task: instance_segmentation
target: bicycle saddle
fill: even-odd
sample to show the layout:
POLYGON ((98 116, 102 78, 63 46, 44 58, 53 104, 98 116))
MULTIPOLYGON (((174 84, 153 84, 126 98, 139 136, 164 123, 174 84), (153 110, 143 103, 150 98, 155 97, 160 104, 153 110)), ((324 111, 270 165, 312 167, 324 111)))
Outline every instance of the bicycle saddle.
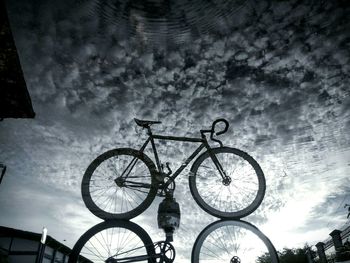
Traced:
POLYGON ((141 120, 134 118, 135 121, 137 125, 143 127, 143 128, 147 128, 149 126, 153 124, 158 124, 162 123, 159 121, 155 121, 141 120))

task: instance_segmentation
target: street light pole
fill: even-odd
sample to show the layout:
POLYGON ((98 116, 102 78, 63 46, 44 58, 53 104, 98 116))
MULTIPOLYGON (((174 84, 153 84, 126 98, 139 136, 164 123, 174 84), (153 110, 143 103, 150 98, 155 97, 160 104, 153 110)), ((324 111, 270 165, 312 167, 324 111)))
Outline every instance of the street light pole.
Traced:
POLYGON ((36 259, 36 263, 41 263, 43 260, 45 249, 46 244, 45 246, 45 244, 47 236, 47 228, 45 227, 43 227, 42 232, 41 239, 39 245, 38 254, 36 259))
POLYGON ((42 232, 41 243, 44 244, 45 244, 47 236, 47 228, 45 227, 43 227, 42 232))
POLYGON ((1 183, 3 178, 6 171, 6 166, 4 164, 0 163, 0 185, 1 183))

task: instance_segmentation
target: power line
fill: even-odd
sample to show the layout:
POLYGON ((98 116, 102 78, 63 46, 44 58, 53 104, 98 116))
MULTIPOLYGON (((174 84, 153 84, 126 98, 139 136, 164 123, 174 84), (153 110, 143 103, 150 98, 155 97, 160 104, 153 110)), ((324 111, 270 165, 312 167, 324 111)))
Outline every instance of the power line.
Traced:
MULTIPOLYGON (((339 205, 335 211, 335 215, 336 214, 340 211, 339 210, 344 203, 347 198, 350 194, 346 194, 348 195, 344 195, 344 197, 342 201, 339 205)), ((328 228, 331 222, 331 220, 329 220, 327 224, 327 226, 328 228)))

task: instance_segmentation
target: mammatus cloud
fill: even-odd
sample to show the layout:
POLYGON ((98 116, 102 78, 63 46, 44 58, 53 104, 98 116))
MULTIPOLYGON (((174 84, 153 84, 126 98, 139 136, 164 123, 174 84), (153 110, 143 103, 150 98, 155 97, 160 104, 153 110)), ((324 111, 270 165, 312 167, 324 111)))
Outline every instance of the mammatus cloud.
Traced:
MULTIPOLYGON (((339 191, 346 183, 349 160, 349 90, 349 63, 347 7, 340 6, 341 2, 298 4, 294 1, 285 2, 249 1, 236 14, 237 23, 225 29, 225 34, 217 34, 211 31, 189 37, 192 41, 154 48, 146 42, 143 49, 137 38, 125 38, 124 29, 116 30, 118 24, 108 23, 101 33, 100 18, 93 16, 97 2, 80 2, 80 8, 65 2, 59 7, 43 4, 13 2, 8 4, 9 15, 26 80, 37 115, 34 121, 5 120, 0 131, 1 147, 0 159, 12 169, 13 183, 24 178, 68 193, 66 202, 73 201, 64 208, 72 211, 79 195, 81 178, 88 164, 98 155, 108 149, 124 146, 140 147, 144 134, 135 125, 133 117, 162 120, 162 125, 154 126, 156 132, 168 134, 198 136, 199 129, 210 126, 214 119, 224 116, 231 124, 229 132, 222 137, 224 142, 250 153, 263 168, 267 181, 267 192, 263 205, 249 218, 257 224, 262 225, 277 247, 315 241, 330 232, 324 224, 337 209, 328 198, 333 195, 348 196, 346 191, 339 191), (276 232, 291 235, 288 242, 279 238, 276 232), (324 220, 309 223, 322 214, 324 220), (294 224, 285 223, 293 218, 294 224), (302 229, 302 225, 308 226, 308 230, 302 229)), ((179 179, 178 190, 183 217, 177 245, 181 256, 189 253, 188 246, 180 246, 192 242, 192 234, 199 233, 201 221, 194 222, 193 218, 209 218, 190 199, 186 174, 179 179)), ((169 155, 163 161, 171 161, 175 167, 191 149, 189 145, 168 145, 161 145, 160 152, 169 155)), ((150 215, 156 208, 155 204, 142 219, 143 225, 154 226, 155 218, 150 215)), ((9 226, 12 218, 20 215, 10 213, 0 222, 9 226)), ((71 227, 81 229, 78 217, 67 215, 74 223, 71 227)), ((43 220, 63 224, 58 216, 43 220)), ((43 191, 43 199, 52 200, 51 192, 43 191)), ((59 204, 50 201, 52 214, 59 204)), ((12 211, 11 206, 2 201, 1 205, 12 211)), ((24 228, 33 228, 34 222, 29 222, 24 228)), ((20 198, 12 201, 21 204, 20 198)), ((58 229, 52 236, 60 235, 58 229)))

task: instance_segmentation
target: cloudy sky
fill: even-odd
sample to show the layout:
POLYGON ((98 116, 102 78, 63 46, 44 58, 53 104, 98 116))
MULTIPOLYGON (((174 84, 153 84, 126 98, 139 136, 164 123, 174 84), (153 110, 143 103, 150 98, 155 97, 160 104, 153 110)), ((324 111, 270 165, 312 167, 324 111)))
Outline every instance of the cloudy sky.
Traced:
MULTIPOLYGON (((301 246, 307 242, 311 245, 326 239, 331 230, 347 226, 345 203, 350 203, 350 135, 350 31, 349 6, 343 1, 231 1, 179 1, 155 8, 154 12, 139 11, 137 1, 107 1, 103 4, 97 0, 63 1, 59 2, 24 1, 7 1, 9 17, 24 74, 36 115, 34 120, 6 119, 0 123, 0 161, 7 165, 8 170, 0 188, 0 225, 37 232, 45 225, 51 236, 72 247, 81 234, 100 221, 85 208, 80 193, 80 184, 84 171, 94 158, 108 149, 120 147, 140 147, 146 135, 134 123, 133 118, 160 120, 162 124, 154 127, 156 132, 167 134, 197 136, 199 129, 209 128, 215 118, 226 118, 230 123, 230 129, 222 138, 224 143, 250 153, 261 165, 267 179, 267 192, 261 207, 246 219, 260 228, 271 240, 277 248, 301 246)), ((195 238, 204 227, 215 219, 199 209, 190 196, 187 175, 185 171, 178 181, 175 196, 180 204, 182 214, 181 225, 175 236, 175 245, 179 262, 189 262, 191 250, 195 238)), ((145 213, 134 220, 149 232, 154 241, 162 239, 164 234, 157 228, 155 212, 160 201, 156 199, 154 203, 145 213)), ((170 161, 174 168, 194 146, 187 144, 176 145, 171 143, 160 147, 163 162, 170 161)))

